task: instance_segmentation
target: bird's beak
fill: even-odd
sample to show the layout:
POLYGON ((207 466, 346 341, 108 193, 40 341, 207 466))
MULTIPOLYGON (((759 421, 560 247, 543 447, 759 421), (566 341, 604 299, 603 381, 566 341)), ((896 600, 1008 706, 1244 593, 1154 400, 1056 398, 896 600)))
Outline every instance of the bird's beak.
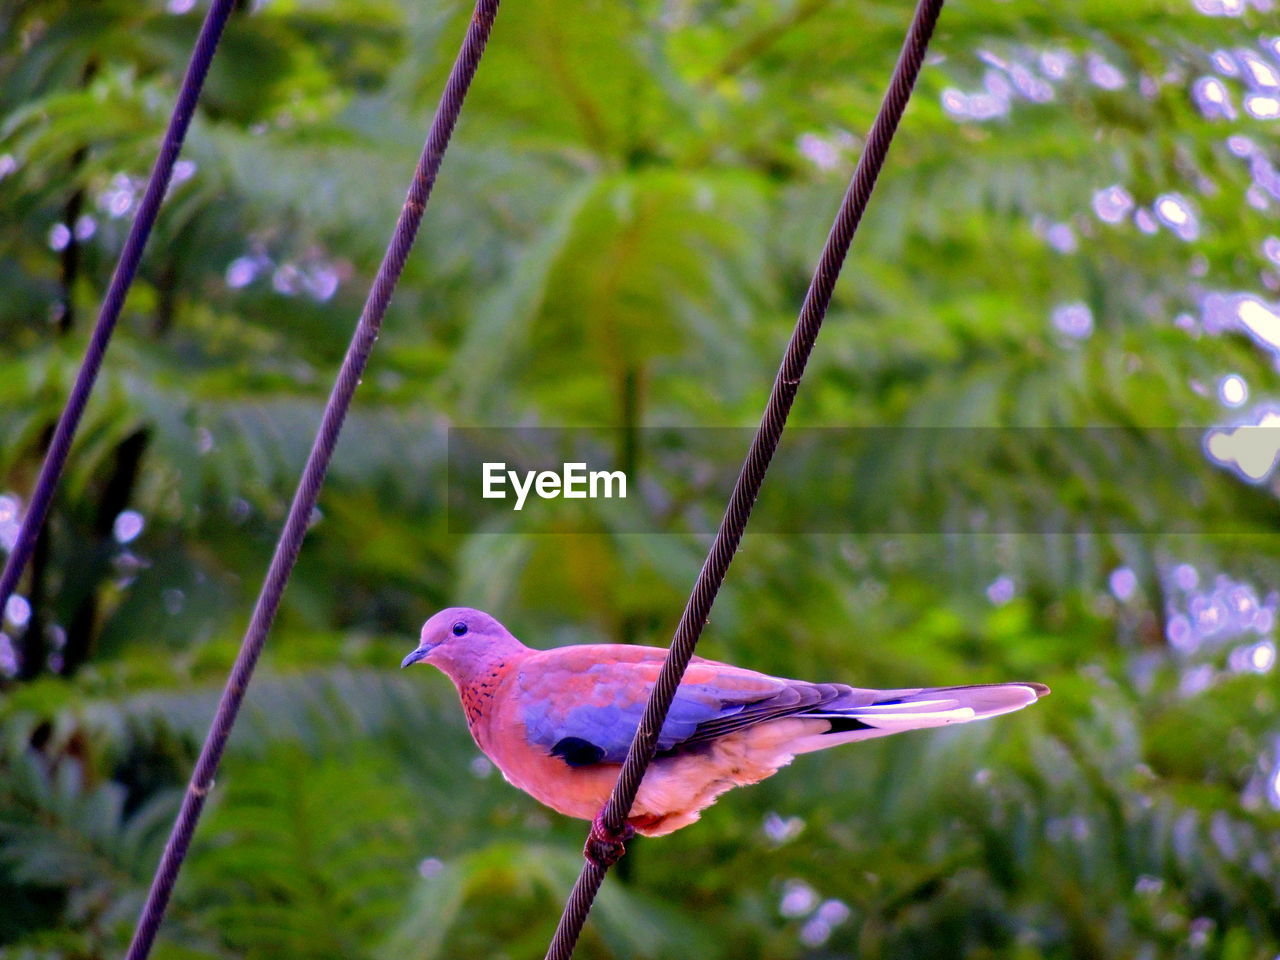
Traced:
POLYGON ((413 651, 402 660, 401 667, 403 669, 424 659, 431 651, 432 647, 419 647, 413 651))

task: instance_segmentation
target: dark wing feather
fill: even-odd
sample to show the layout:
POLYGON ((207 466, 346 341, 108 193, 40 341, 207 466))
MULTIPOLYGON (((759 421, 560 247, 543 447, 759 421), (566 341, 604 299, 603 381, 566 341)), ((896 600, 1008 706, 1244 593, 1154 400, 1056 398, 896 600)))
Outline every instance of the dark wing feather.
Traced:
MULTIPOLYGON (((639 662, 617 659, 626 653, 634 656, 637 648, 604 648, 578 647, 545 652, 535 663, 522 669, 517 679, 526 739, 573 766, 622 762, 635 733, 660 665, 662 650, 639 662)), ((823 698, 812 692, 790 693, 791 682, 725 665, 700 660, 691 665, 685 682, 679 687, 657 741, 659 753, 671 753, 687 743, 712 739, 719 727, 729 731, 774 716, 809 708, 823 698)))
POLYGON ((736 712, 724 714, 700 723, 692 735, 680 743, 680 748, 714 740, 749 726, 789 716, 806 713, 852 693, 852 688, 839 684, 808 683, 801 681, 787 681, 787 685, 777 693, 748 705, 736 712))

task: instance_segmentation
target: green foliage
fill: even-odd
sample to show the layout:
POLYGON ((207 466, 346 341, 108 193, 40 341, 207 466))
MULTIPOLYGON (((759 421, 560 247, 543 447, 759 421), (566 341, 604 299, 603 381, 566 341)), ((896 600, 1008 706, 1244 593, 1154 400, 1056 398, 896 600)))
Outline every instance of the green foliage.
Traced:
MULTIPOLYGON (((1276 122, 1247 115, 1248 55, 1280 72, 1263 0, 1232 16, 1206 16, 1185 0, 953 0, 853 251, 793 416, 801 426, 902 427, 849 463, 829 464, 786 442, 760 505, 781 514, 857 491, 845 529, 953 530, 938 534, 748 535, 699 652, 776 673, 884 686, 1030 678, 1055 688, 1034 710, 982 726, 893 738, 801 761, 761 786, 728 795, 692 829, 633 848, 607 883, 578 954, 584 958, 1100 958, 1270 960, 1280 951, 1280 730, 1275 722, 1276 486, 1247 484, 1209 463, 1200 446, 1205 426, 1256 414, 1274 393, 1275 358, 1262 337, 1209 322, 1209 294, 1275 295, 1276 122), (1094 197, 1114 184, 1150 222, 1100 219, 1094 197), (1153 213, 1162 195, 1179 196, 1198 227, 1184 238, 1153 213), (1221 81, 1235 119, 1196 107, 1196 82, 1221 81), (1224 409, 1217 391, 1228 373, 1253 390, 1243 412, 1224 409), (1053 323, 1054 310, 1074 305, 1087 330, 1053 323)), ((704 535, 579 534, 451 531, 446 510, 447 428, 462 424, 624 427, 620 458, 644 467, 643 426, 753 426, 815 258, 900 44, 908 4, 878 0, 749 0, 733 3, 542 1, 505 5, 336 458, 314 522, 155 953, 164 959, 540 957, 577 864, 584 830, 509 788, 474 750, 449 686, 428 671, 394 672, 427 614, 452 602, 488 608, 536 646, 601 640, 665 644, 706 546, 704 535)), ((56 502, 48 535, 22 587, 32 618, 0 628, 0 960, 86 960, 121 955, 243 627, 336 367, 392 223, 470 5, 389 0, 271 0, 238 4, 56 502), (124 509, 145 521, 136 538, 115 535, 124 509)), ((35 0, 0 5, 0 491, 29 492, 159 139, 204 6, 158 0, 35 0)), ((685 491, 650 491, 678 530, 706 527, 693 474, 685 491)))

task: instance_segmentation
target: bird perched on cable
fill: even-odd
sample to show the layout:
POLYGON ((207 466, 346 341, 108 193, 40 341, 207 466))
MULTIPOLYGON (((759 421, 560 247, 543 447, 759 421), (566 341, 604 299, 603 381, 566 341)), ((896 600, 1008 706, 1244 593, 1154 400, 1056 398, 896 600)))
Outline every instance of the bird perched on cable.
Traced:
MULTIPOLYGON (((611 791, 667 651, 659 648, 616 644, 578 645, 538 651, 527 647, 494 618, 478 610, 458 606, 440 611, 425 622, 418 647, 402 661, 402 668, 423 661, 439 667, 456 685, 474 741, 511 783, 560 813, 592 821, 596 849, 621 846, 596 817, 611 791)), ((838 683, 814 683, 777 677, 695 656, 687 670, 659 736, 658 753, 646 773, 627 820, 632 831, 651 836, 666 834, 694 822, 727 789, 762 781, 803 753, 904 731, 983 719, 1023 708, 1050 691, 1039 682, 889 690, 861 689, 838 683)))

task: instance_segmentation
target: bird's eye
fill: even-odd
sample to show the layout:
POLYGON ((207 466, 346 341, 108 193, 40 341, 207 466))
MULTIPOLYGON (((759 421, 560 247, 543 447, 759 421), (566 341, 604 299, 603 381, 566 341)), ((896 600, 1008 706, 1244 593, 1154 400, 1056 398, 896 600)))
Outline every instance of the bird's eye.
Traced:
POLYGON ((462 621, 458 621, 453 625, 452 630, 453 635, 460 637, 464 635, 468 632, 468 625, 462 621))

